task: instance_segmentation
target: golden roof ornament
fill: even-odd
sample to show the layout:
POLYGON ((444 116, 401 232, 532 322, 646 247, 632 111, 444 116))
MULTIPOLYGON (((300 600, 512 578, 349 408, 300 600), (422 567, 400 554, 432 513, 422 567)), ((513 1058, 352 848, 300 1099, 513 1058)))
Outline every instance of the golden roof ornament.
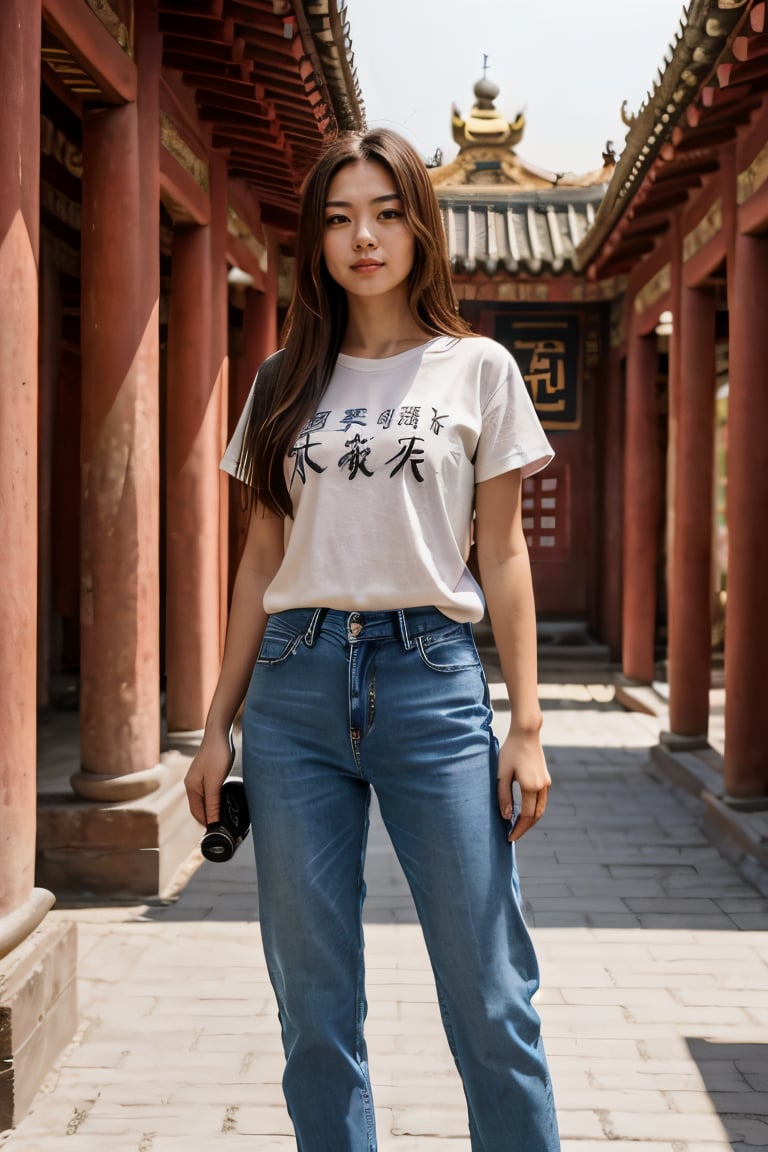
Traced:
POLYGON ((475 102, 465 120, 454 103, 452 110, 452 123, 453 137, 460 149, 488 145, 492 145, 512 150, 522 137, 525 126, 525 117, 521 111, 512 122, 507 121, 496 108, 494 102, 501 89, 488 77, 488 55, 484 56, 483 76, 474 86, 475 102))
POLYGON ((544 190, 559 186, 585 187, 608 182, 616 160, 611 150, 603 156, 603 167, 583 175, 546 171, 523 161, 514 150, 524 134, 526 123, 522 110, 512 121, 507 120, 494 105, 500 89, 488 76, 488 56, 484 55, 483 77, 474 86, 475 103, 465 119, 454 103, 452 110, 452 133, 459 150, 454 160, 442 165, 442 155, 434 157, 429 166, 430 179, 436 188, 446 188, 504 186, 518 190, 544 190))

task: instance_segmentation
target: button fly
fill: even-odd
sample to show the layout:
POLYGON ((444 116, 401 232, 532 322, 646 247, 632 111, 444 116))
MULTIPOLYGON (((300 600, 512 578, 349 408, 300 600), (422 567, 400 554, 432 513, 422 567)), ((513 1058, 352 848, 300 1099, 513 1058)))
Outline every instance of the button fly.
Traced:
POLYGON ((363 629, 363 624, 359 613, 352 613, 348 619, 348 632, 350 636, 355 637, 359 636, 363 629))

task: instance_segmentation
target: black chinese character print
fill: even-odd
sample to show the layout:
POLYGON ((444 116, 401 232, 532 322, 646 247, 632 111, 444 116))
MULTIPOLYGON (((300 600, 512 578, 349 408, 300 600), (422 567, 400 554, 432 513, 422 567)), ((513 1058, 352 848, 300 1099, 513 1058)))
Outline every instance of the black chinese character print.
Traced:
POLYGON ((389 477, 394 477, 397 472, 402 470, 408 462, 413 474, 418 482, 423 482, 424 478, 419 471, 419 465, 423 463, 424 451, 415 445, 423 443, 423 437, 400 438, 398 442, 403 446, 396 455, 390 458, 386 463, 391 463, 399 458, 399 462, 391 472, 389 477))
POLYGON ((323 473, 327 467, 319 465, 310 458, 309 449, 319 446, 320 442, 310 442, 310 435, 308 431, 304 436, 300 436, 296 443, 288 452, 288 456, 294 458, 294 466, 289 487, 291 488, 297 473, 302 483, 306 484, 306 478, 305 465, 310 467, 317 473, 323 473))
POLYGON ((383 426, 385 430, 390 428, 394 415, 395 409, 390 408, 381 412, 376 423, 383 426))
POLYGON ((442 429, 444 421, 448 418, 448 414, 438 415, 437 409, 433 407, 432 410, 433 414, 430 425, 430 430, 437 436, 442 429))
POLYGON ((360 472, 369 477, 374 474, 366 468, 365 462, 371 451, 370 447, 365 447, 368 442, 366 438, 361 438, 358 433, 350 440, 345 441, 345 447, 351 449, 341 457, 338 462, 339 468, 347 467, 349 471, 348 479, 352 479, 360 472))

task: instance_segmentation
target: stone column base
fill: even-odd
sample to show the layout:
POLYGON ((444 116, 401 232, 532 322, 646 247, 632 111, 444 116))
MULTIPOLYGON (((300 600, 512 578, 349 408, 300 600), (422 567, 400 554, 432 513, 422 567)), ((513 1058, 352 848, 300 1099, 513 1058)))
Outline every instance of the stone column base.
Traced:
POLYGON ((674 752, 692 752, 710 747, 707 733, 695 735, 683 735, 667 731, 662 731, 659 736, 659 743, 666 748, 674 752))
POLYGON ((173 876, 199 842, 201 830, 189 814, 183 780, 190 758, 172 752, 163 757, 164 777, 162 785, 148 795, 113 803, 89 802, 74 796, 40 798, 38 810, 36 881, 51 889, 58 898, 142 899, 160 896, 169 888, 173 876))
POLYGON ((73 923, 48 917, 35 931, 0 960, 0 1131, 15 1126, 27 1111, 42 1082, 75 1032, 78 1019, 76 981, 76 929, 73 923))

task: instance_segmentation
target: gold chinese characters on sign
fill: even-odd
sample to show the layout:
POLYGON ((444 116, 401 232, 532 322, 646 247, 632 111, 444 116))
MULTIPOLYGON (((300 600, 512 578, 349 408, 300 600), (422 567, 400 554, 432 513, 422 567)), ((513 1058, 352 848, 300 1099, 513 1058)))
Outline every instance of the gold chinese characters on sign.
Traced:
POLYGON ((579 322, 576 316, 547 319, 514 318, 510 316, 496 316, 496 339, 505 345, 516 359, 529 390, 535 408, 544 428, 552 430, 577 429, 580 425, 579 396, 579 322))

